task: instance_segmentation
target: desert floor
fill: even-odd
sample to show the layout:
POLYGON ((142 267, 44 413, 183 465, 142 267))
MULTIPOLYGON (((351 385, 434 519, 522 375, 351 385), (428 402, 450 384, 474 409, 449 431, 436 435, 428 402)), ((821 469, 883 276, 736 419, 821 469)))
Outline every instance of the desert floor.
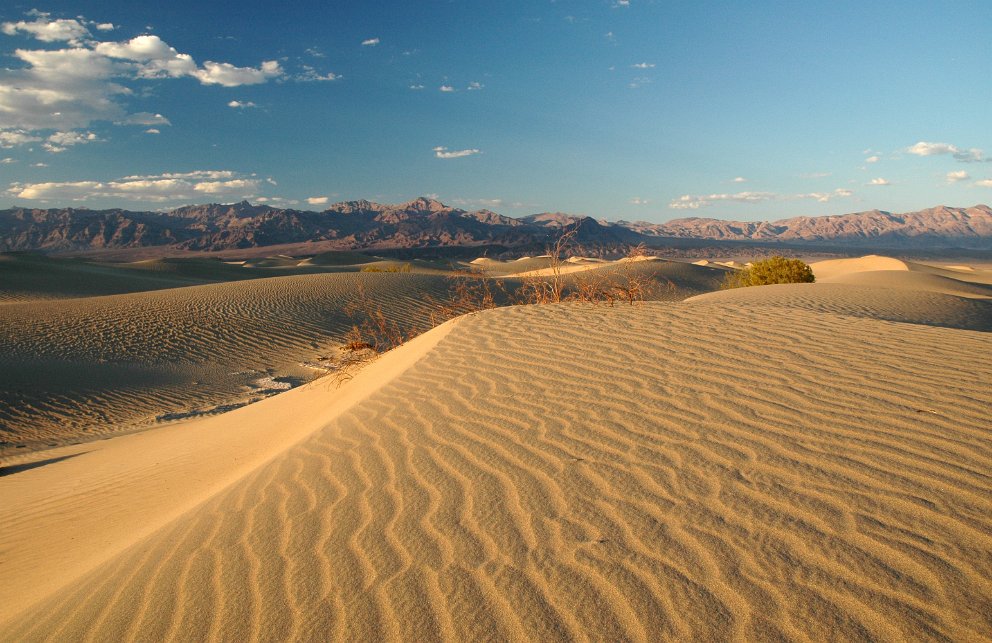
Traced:
MULTIPOLYGON (((714 289, 715 267, 672 266, 665 299, 613 306, 577 303, 507 307, 456 317, 379 358, 339 388, 323 378, 229 412, 189 418, 150 430, 5 457, 0 470, 0 640, 508 640, 988 640, 992 633, 992 272, 960 265, 927 265, 872 257, 816 264, 818 282, 687 295, 714 289)), ((23 366, 43 357, 51 371, 67 363, 120 365, 114 356, 143 341, 163 355, 189 354, 194 381, 233 351, 246 368, 294 362, 336 336, 332 320, 342 278, 363 279, 400 315, 416 309, 402 295, 444 277, 426 270, 407 274, 304 274, 60 300, 57 312, 44 315, 36 298, 1 305, 4 358, 23 366)), ((106 404, 127 406, 168 386, 140 381, 116 403, 117 376, 108 376, 106 404)))

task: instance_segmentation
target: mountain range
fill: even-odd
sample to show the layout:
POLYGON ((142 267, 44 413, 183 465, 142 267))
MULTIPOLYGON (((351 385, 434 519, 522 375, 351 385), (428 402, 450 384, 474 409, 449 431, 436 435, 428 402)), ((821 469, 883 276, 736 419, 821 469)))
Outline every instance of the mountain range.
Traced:
POLYGON ((544 243, 563 227, 578 226, 577 240, 582 244, 613 245, 644 243, 650 246, 676 245, 690 241, 724 242, 769 245, 910 249, 952 248, 992 251, 992 209, 982 204, 967 208, 941 206, 899 215, 879 210, 831 216, 790 218, 774 221, 732 221, 704 218, 682 218, 663 223, 617 221, 613 222, 555 212, 512 218, 487 210, 468 211, 450 207, 434 199, 420 198, 403 204, 385 205, 367 201, 340 202, 318 212, 239 203, 186 206, 163 212, 151 211, 12 208, 0 211, 0 251, 80 252, 98 250, 142 248, 182 251, 221 251, 307 243, 326 249, 371 249, 493 245, 511 248, 544 243))

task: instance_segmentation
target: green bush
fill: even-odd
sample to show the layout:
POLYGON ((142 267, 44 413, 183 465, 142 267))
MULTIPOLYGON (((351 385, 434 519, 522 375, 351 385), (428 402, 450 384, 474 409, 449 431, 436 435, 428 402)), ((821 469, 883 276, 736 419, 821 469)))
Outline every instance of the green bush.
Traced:
POLYGON ((815 277, 809 265, 798 259, 789 259, 778 255, 771 258, 755 262, 748 268, 727 274, 722 285, 724 289, 731 288, 792 283, 811 283, 815 282, 815 277))

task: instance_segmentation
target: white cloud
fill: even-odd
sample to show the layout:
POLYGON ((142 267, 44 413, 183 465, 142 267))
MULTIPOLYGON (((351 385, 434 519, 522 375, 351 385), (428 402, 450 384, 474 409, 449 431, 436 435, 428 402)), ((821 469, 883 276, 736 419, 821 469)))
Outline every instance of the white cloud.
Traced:
POLYGON ((984 187, 992 187, 992 179, 983 179, 975 182, 976 187, 977 186, 984 187))
POLYGON ((30 165, 33 167, 42 168, 48 167, 48 164, 41 162, 37 162, 30 165))
POLYGON ((138 79, 195 78, 202 84, 232 87, 260 83, 284 75, 278 61, 264 61, 257 67, 237 67, 229 63, 207 61, 200 67, 189 54, 180 53, 157 36, 145 34, 120 42, 100 42, 91 39, 85 20, 51 20, 47 14, 36 13, 34 22, 3 23, 2 30, 8 35, 26 33, 43 42, 67 42, 68 46, 61 49, 14 49, 13 56, 25 64, 19 68, 0 68, 0 130, 53 130, 64 131, 87 128, 96 121, 107 121, 119 124, 166 125, 169 121, 159 114, 128 114, 124 102, 134 93, 125 83, 138 79))
POLYGON ((718 202, 731 202, 752 204, 773 201, 790 200, 813 199, 819 202, 827 202, 835 198, 849 197, 854 194, 850 190, 839 188, 829 192, 815 192, 799 194, 782 194, 771 192, 741 192, 730 194, 690 195, 683 195, 669 203, 669 209, 697 209, 701 207, 708 207, 718 202))
POLYGON ((44 150, 54 153, 59 153, 65 151, 68 147, 87 143, 96 142, 100 140, 93 132, 64 131, 62 132, 56 132, 48 137, 46 141, 43 145, 44 150))
POLYGON ((865 163, 869 163, 869 164, 878 162, 880 160, 880 156, 874 155, 865 159, 865 163))
POLYGON ((160 134, 161 132, 159 129, 155 128, 149 128, 144 131, 145 134, 150 134, 154 135, 156 134, 160 134))
POLYGON ((734 183, 743 183, 747 182, 747 178, 739 176, 732 179, 733 184, 734 183))
POLYGON ((257 189, 259 182, 257 179, 236 179, 225 181, 216 181, 200 182, 193 185, 194 191, 210 194, 224 194, 239 191, 249 191, 257 189))
POLYGON ((632 197, 629 201, 630 204, 638 206, 650 204, 649 200, 638 197, 632 197))
POLYGON ((295 76, 294 80, 305 82, 318 82, 333 81, 341 79, 341 75, 332 72, 328 72, 325 74, 321 74, 314 68, 307 65, 303 65, 303 72, 295 76))
POLYGON ((616 2, 612 5, 614 9, 615 8, 625 8, 630 6, 630 0, 616 0, 616 2))
POLYGON ((800 178, 810 179, 825 178, 830 176, 833 174, 830 172, 812 172, 808 173, 800 174, 800 178))
POLYGON ((116 123, 123 125, 164 125, 168 126, 172 124, 167 118, 160 114, 154 114, 147 112, 138 112, 130 115, 122 121, 116 123))
POLYGON ((0 159, 0 164, 12 164, 17 162, 16 160, 10 157, 5 157, 7 158, 0 159))
POLYGON ((378 37, 374 38, 367 39, 362 41, 362 46, 375 46, 380 43, 380 39, 378 37))
POLYGON ((194 200, 208 194, 212 198, 248 198, 259 187, 259 180, 252 178, 226 178, 237 174, 230 171, 196 171, 184 173, 169 173, 158 175, 124 177, 113 181, 76 181, 64 182, 14 183, 6 192, 9 196, 20 199, 50 201, 84 201, 96 198, 109 198, 160 203, 174 201, 194 200), (222 180, 197 180, 218 175, 222 180))
POLYGON ((847 189, 839 188, 829 192, 814 192, 783 197, 787 199, 813 199, 819 202, 824 203, 828 202, 836 198, 844 198, 853 196, 853 192, 847 189))
POLYGON ((4 22, 0 28, 4 34, 12 36, 20 32, 27 34, 43 42, 67 42, 74 44, 89 36, 90 32, 80 21, 73 19, 62 19, 50 20, 48 13, 36 13, 37 18, 33 21, 4 22))
POLYGON ((906 149, 908 153, 921 156, 951 155, 957 160, 963 162, 978 162, 985 161, 984 155, 982 150, 977 148, 972 148, 965 150, 950 144, 929 142, 921 141, 906 149))
POLYGON ((870 181, 867 185, 878 186, 887 186, 892 184, 889 181, 883 178, 879 177, 880 178, 875 178, 870 181))
POLYGON ((454 92, 456 91, 453 86, 446 85, 442 85, 439 87, 439 91, 447 93, 450 92, 454 92))
POLYGON ((968 180, 970 177, 969 173, 963 170, 957 171, 951 171, 946 174, 946 179, 948 183, 952 183, 957 182, 968 180))
POLYGON ((460 158, 481 153, 480 149, 467 149, 452 151, 448 151, 447 147, 440 146, 433 148, 436 158, 443 159, 449 159, 460 158))
POLYGON ((651 78, 642 76, 640 77, 635 77, 632 81, 628 83, 628 87, 632 89, 636 89, 641 87, 652 82, 651 78))
POLYGON ((422 84, 411 84, 408 89, 415 90, 420 90, 424 89, 425 86, 422 84))
POLYGON ((329 199, 327 196, 321 196, 319 197, 308 197, 306 200, 308 204, 313 205, 323 205, 327 203, 329 199))
POLYGON ((249 68, 237 67, 227 63, 219 63, 211 61, 205 61, 202 69, 193 74, 202 84, 216 84, 226 87, 231 87, 264 83, 269 79, 283 75, 283 71, 277 61, 264 61, 259 68, 249 68))
POLYGON ((98 23, 94 25, 96 29, 102 31, 111 31, 117 28, 113 23, 98 23))
POLYGON ((258 107, 255 103, 251 101, 244 101, 232 100, 226 104, 228 107, 238 109, 244 109, 258 107))
POLYGON ((8 149, 13 147, 35 142, 41 142, 42 138, 33 135, 23 130, 0 130, 0 148, 4 148, 8 149))
POLYGON ((656 66, 654 63, 642 62, 635 64, 631 65, 632 68, 639 69, 650 69, 656 66))
POLYGON ((468 84, 467 90, 471 91, 475 91, 480 90, 484 88, 484 85, 478 82, 473 81, 468 84))
POLYGON ((153 175, 134 175, 123 177, 122 181, 147 180, 170 179, 211 180, 223 180, 236 178, 238 173, 228 170, 196 170, 194 171, 179 173, 165 173, 153 175))

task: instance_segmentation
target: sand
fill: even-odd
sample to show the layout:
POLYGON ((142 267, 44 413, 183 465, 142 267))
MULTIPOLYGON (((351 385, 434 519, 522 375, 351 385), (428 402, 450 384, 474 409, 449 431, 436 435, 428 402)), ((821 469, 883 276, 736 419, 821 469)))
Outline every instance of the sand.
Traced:
MULTIPOLYGON (((303 383, 320 373, 304 366, 334 355, 354 323, 362 318, 344 311, 362 288, 386 316, 407 329, 429 329, 432 306, 448 297, 453 273, 428 262, 411 262, 412 273, 362 273, 359 268, 390 269, 406 263, 373 260, 354 253, 334 253, 313 258, 347 272, 266 276, 299 269, 298 260, 281 256, 259 261, 254 268, 211 260, 170 259, 115 266, 29 256, 6 256, 6 266, 19 266, 3 284, 8 291, 44 293, 44 297, 0 304, 0 456, 16 457, 35 450, 142 429, 191 417, 226 411, 303 383), (234 274, 239 280, 164 288, 170 279, 231 279, 234 274), (149 290, 96 296, 86 294, 145 285, 149 290)), ((716 289, 719 275, 716 271, 670 262, 650 261, 631 265, 626 271, 657 284, 648 297, 675 300, 716 289)), ((519 286, 520 280, 510 275, 504 285, 511 290, 519 286)))
POLYGON ((933 290, 927 278, 916 288, 886 284, 884 272, 873 284, 819 283, 723 291, 686 300, 613 307, 572 304, 503 308, 462 317, 387 355, 340 389, 305 386, 224 415, 48 452, 44 461, 0 475, 0 640, 509 640, 988 640, 992 633, 992 343, 989 300, 933 290))

